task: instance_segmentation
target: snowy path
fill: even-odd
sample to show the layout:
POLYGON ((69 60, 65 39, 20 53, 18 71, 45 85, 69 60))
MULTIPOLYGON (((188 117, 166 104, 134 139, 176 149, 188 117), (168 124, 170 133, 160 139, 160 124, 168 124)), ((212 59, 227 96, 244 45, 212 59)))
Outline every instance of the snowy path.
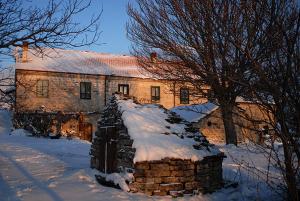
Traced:
MULTIPOLYGON (((24 131, 20 130, 16 130, 10 136, 11 123, 9 113, 0 110, 0 201, 90 201, 109 200, 113 201, 118 200, 129 201, 144 200, 172 200, 172 197, 151 197, 141 194, 128 193, 115 189, 102 186, 96 182, 94 176, 96 171, 89 168, 89 157, 90 143, 78 140, 67 140, 65 139, 55 140, 40 138, 36 138, 24 136, 24 131)), ((242 176, 241 185, 236 189, 224 189, 212 194, 193 196, 186 196, 175 200, 204 201, 249 200, 274 200, 270 197, 271 193, 267 188, 259 189, 256 183, 249 181, 246 176, 242 176), (262 195, 261 199, 257 199, 258 194, 262 195)), ((226 158, 223 164, 224 168, 224 176, 231 179, 236 177, 238 167, 230 158, 226 158)), ((229 151, 237 157, 250 157, 241 149, 224 146, 220 147, 225 152, 229 151)), ((263 167, 264 164, 259 156, 254 156, 255 162, 263 167)), ((245 175, 247 173, 240 173, 245 175)))
POLYGON ((89 143, 77 140, 55 140, 27 137, 21 132, 9 136, 10 126, 9 115, 4 115, 1 111, 0 120, 0 201, 15 201, 24 200, 28 201, 41 200, 45 201, 82 200, 143 200, 148 198, 142 195, 129 194, 120 190, 104 187, 95 182, 94 177, 94 171, 89 168, 89 157, 88 153, 90 145, 89 143))

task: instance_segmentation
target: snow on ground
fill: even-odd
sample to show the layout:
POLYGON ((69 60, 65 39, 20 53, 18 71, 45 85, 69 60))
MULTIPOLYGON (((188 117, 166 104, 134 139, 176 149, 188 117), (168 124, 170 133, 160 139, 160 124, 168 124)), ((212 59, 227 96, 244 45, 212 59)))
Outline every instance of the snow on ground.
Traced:
POLYGON ((118 104, 122 114, 122 118, 130 136, 134 141, 133 146, 136 150, 134 161, 135 162, 143 161, 160 160, 164 158, 170 158, 191 159, 195 161, 204 159, 203 157, 220 153, 217 149, 210 147, 209 152, 205 147, 201 150, 193 149, 193 144, 197 143, 191 138, 186 138, 182 139, 178 136, 183 136, 187 133, 185 129, 186 125, 178 123, 173 125, 165 120, 168 119, 168 114, 160 106, 152 104, 147 104, 143 105, 134 103, 132 99, 127 100, 118 100, 118 104), (169 151, 171 147, 172 151, 169 151), (176 133, 176 135, 171 133, 176 133))
MULTIPOLYGON (((151 197, 141 194, 128 193, 120 190, 102 186, 97 183, 94 177, 96 171, 89 168, 89 155, 90 143, 79 140, 70 140, 64 139, 54 140, 42 138, 27 137, 23 130, 16 130, 10 135, 11 124, 10 117, 10 113, 5 111, 0 111, 0 201, 80 201, 109 200, 113 201, 118 200, 124 201, 151 200, 173 200, 170 196, 160 197, 151 197)), ((264 170, 267 168, 265 162, 259 153, 248 153, 244 145, 239 148, 231 146, 218 145, 218 148, 225 152, 229 157, 224 160, 224 178, 239 181, 240 185, 236 188, 222 189, 212 194, 190 196, 186 195, 185 197, 175 199, 180 201, 184 200, 193 201, 219 201, 234 200, 238 201, 267 200, 276 200, 276 196, 262 182, 259 177, 252 176, 243 170, 239 171, 239 166, 232 160, 231 155, 238 159, 249 161, 251 158, 259 169, 264 170)))

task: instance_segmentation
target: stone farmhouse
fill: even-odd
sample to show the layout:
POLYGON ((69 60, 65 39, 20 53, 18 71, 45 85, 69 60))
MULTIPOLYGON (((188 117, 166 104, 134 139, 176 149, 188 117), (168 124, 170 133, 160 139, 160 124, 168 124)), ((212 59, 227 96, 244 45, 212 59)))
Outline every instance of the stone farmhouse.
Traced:
POLYGON ((47 127, 51 127, 50 132, 57 133, 62 133, 68 135, 76 135, 83 139, 92 140, 92 135, 95 131, 100 114, 112 94, 116 92, 136 97, 139 102, 144 103, 157 103, 162 105, 166 108, 171 108, 175 106, 189 104, 206 102, 205 98, 192 96, 189 92, 190 88, 179 85, 174 81, 160 80, 154 77, 140 68, 135 57, 123 55, 115 55, 83 51, 56 49, 43 49, 43 55, 31 49, 24 43, 22 50, 16 57, 16 65, 15 78, 16 82, 15 119, 18 119, 17 127, 21 127, 28 124, 29 118, 38 125, 47 123, 49 125, 44 128, 44 132, 49 132, 47 127), (39 116, 38 120, 32 120, 39 116))

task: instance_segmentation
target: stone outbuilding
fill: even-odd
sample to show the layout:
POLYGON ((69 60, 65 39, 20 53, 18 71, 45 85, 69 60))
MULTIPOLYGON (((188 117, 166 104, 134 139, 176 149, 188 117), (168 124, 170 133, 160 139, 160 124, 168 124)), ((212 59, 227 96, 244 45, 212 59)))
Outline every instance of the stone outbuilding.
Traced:
MULTIPOLYGON (((235 127, 237 134, 238 142, 244 142, 248 140, 255 142, 259 142, 263 141, 266 136, 272 131, 269 127, 270 123, 272 119, 272 115, 257 103, 249 101, 247 101, 240 97, 238 97, 236 101, 236 106, 233 112, 233 119, 235 127)), ((220 108, 216 105, 212 103, 208 102, 206 103, 187 106, 180 106, 170 109, 174 112, 189 122, 203 134, 210 142, 215 143, 225 143, 225 130, 220 108)))
POLYGON ((127 184, 131 192, 141 192, 151 195, 159 195, 190 194, 196 191, 204 192, 211 192, 222 187, 223 183, 222 174, 222 163, 224 156, 216 147, 208 142, 205 137, 200 134, 197 129, 174 113, 157 104, 140 104, 133 98, 124 97, 119 95, 114 95, 111 99, 109 103, 104 110, 96 132, 96 136, 93 141, 91 149, 91 167, 97 169, 101 172, 108 174, 118 172, 118 173, 133 172, 133 179, 127 184))

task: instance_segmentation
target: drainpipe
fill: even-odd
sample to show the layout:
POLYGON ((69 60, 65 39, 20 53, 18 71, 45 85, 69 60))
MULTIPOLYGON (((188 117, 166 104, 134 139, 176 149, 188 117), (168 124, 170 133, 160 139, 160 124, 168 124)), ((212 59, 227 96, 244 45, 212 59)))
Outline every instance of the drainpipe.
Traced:
POLYGON ((107 94, 106 96, 107 82, 107 77, 105 74, 104 81, 104 106, 106 106, 106 102, 107 94))
POLYGON ((175 85, 176 85, 174 81, 173 83, 173 107, 177 106, 176 105, 175 100, 176 102, 176 89, 175 85))
POLYGON ((16 68, 14 74, 15 74, 14 79, 15 92, 14 97, 15 95, 14 101, 14 103, 15 113, 18 109, 17 108, 17 74, 16 70, 17 72, 16 68))
POLYGON ((107 103, 107 97, 109 96, 108 91, 109 93, 109 84, 111 75, 105 75, 105 79, 104 94, 104 100, 105 98, 104 102, 105 106, 107 103))

